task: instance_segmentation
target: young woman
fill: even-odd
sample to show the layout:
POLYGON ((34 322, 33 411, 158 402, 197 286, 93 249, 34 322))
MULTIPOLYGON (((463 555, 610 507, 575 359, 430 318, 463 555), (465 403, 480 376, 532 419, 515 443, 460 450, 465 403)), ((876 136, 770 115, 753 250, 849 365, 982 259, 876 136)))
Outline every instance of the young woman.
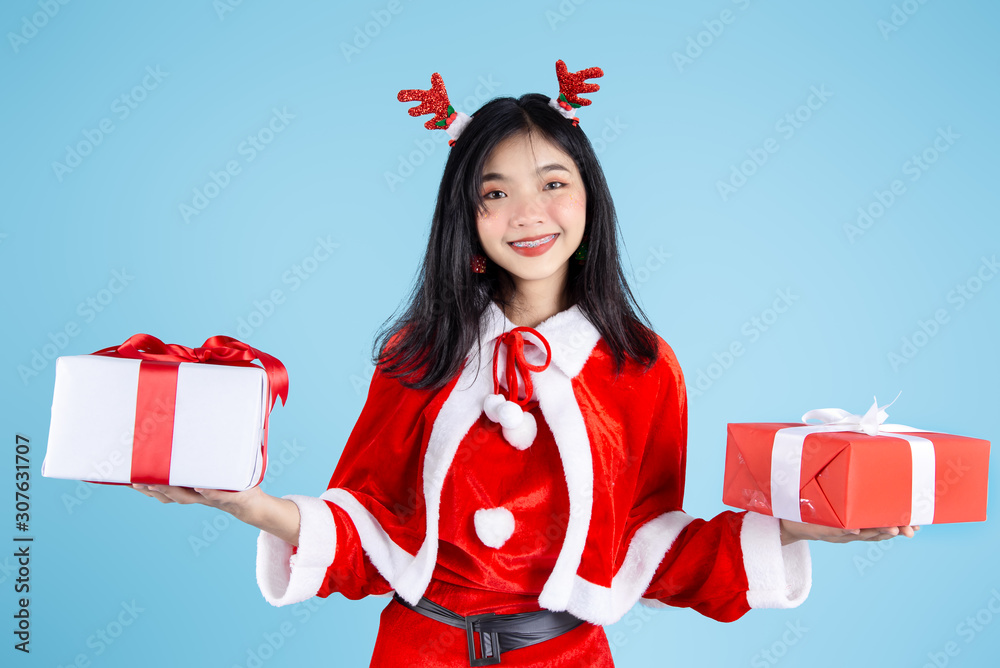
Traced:
POLYGON ((258 488, 238 493, 160 486, 134 486, 162 502, 205 503, 259 528, 257 579, 266 600, 278 606, 339 592, 349 598, 396 592, 382 616, 371 666, 455 666, 500 663, 509 666, 613 666, 603 626, 619 620, 636 602, 689 607, 717 620, 733 621, 755 607, 797 607, 808 594, 811 580, 808 541, 882 540, 919 527, 893 527, 848 531, 781 520, 751 512, 724 512, 707 521, 683 513, 687 410, 684 380, 673 350, 635 315, 640 313, 620 268, 614 207, 601 168, 583 131, 542 94, 492 100, 477 111, 455 140, 442 178, 424 262, 407 310, 375 343, 378 362, 365 405, 327 488, 319 497, 271 497, 258 488))

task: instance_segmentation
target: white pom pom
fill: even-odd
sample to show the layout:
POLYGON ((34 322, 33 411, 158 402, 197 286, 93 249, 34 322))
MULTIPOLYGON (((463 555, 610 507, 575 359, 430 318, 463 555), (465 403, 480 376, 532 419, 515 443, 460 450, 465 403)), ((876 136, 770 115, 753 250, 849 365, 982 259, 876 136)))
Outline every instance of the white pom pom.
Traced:
POLYGON ((499 422, 505 429, 516 428, 522 423, 524 412, 518 404, 512 401, 507 401, 498 409, 499 422))
POLYGON ((505 439, 514 447, 519 450, 524 450, 531 446, 537 434, 537 424, 533 415, 527 412, 523 412, 523 418, 521 422, 518 426, 511 428, 504 426, 502 432, 505 439))
POLYGON ((488 418, 493 422, 499 422, 499 417, 498 410, 506 401, 505 397, 501 394, 491 394, 486 397, 483 409, 488 418))
POLYGON ((508 509, 501 507, 489 509, 479 509, 474 515, 474 524, 477 535, 484 544, 493 548, 499 548, 512 536, 515 526, 515 521, 513 515, 508 509))

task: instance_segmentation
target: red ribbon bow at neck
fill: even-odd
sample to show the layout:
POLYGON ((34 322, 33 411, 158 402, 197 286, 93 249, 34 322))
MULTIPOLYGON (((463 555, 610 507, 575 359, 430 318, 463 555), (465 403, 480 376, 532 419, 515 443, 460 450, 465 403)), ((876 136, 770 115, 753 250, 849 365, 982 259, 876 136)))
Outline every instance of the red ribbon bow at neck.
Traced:
MULTIPOLYGON (((493 368, 493 393, 484 399, 483 410, 489 420, 500 423, 505 440, 520 451, 530 447, 537 433, 537 424, 533 415, 523 409, 532 401, 533 385, 529 371, 539 372, 547 368, 551 360, 551 350, 547 341, 540 333, 529 327, 517 327, 498 337, 494 351, 493 368), (539 339, 546 352, 545 363, 538 365, 529 364, 524 355, 525 340, 521 332, 529 332, 539 339), (509 400, 501 394, 498 372, 499 351, 502 344, 507 344, 506 375, 509 400), (519 390, 518 371, 524 383, 525 396, 522 400, 518 398, 519 390)), ((531 340, 527 342, 537 345, 531 340)))
MULTIPOLYGON (((514 402, 523 407, 530 402, 533 391, 533 385, 529 371, 541 371, 547 368, 551 361, 551 350, 548 342, 539 332, 530 327, 519 326, 500 336, 496 341, 493 364, 494 384, 494 394, 501 394, 498 372, 498 355, 501 344, 507 344, 506 369, 506 379, 508 391, 508 400, 514 402), (524 353, 525 340, 521 332, 529 332, 542 342, 546 353, 545 363, 539 365, 534 365, 527 362, 524 353), (524 381, 525 399, 518 399, 519 391, 518 370, 524 381)), ((529 340, 528 342, 538 346, 529 340)))

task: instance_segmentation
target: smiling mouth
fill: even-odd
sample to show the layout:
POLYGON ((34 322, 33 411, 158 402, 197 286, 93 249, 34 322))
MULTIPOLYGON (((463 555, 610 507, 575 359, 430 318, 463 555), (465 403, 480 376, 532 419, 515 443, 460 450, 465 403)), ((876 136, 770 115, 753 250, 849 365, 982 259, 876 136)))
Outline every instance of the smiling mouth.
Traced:
POLYGON ((520 248, 533 248, 547 243, 555 238, 556 234, 552 234, 536 240, 520 242, 510 242, 510 245, 520 248))

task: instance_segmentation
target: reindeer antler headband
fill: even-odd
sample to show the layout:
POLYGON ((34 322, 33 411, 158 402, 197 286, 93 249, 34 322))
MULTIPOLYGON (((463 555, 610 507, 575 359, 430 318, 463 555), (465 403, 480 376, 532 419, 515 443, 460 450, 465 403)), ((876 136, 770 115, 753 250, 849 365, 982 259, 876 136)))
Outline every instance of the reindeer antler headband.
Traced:
MULTIPOLYGON (((399 91, 397 98, 400 102, 418 101, 422 104, 409 108, 408 113, 414 117, 427 114, 434 114, 433 118, 425 122, 425 127, 430 130, 443 129, 450 135, 449 145, 453 145, 471 119, 466 113, 456 111, 449 101, 441 74, 434 72, 431 78, 431 86, 430 90, 406 89, 399 91)), ((590 93, 599 90, 599 85, 595 83, 587 83, 585 79, 603 77, 603 71, 598 67, 587 68, 576 72, 569 72, 565 62, 559 59, 556 63, 556 71, 560 87, 560 92, 558 98, 550 98, 549 104, 576 126, 580 123, 576 115, 576 108, 591 105, 591 100, 579 97, 580 93, 590 93)))

